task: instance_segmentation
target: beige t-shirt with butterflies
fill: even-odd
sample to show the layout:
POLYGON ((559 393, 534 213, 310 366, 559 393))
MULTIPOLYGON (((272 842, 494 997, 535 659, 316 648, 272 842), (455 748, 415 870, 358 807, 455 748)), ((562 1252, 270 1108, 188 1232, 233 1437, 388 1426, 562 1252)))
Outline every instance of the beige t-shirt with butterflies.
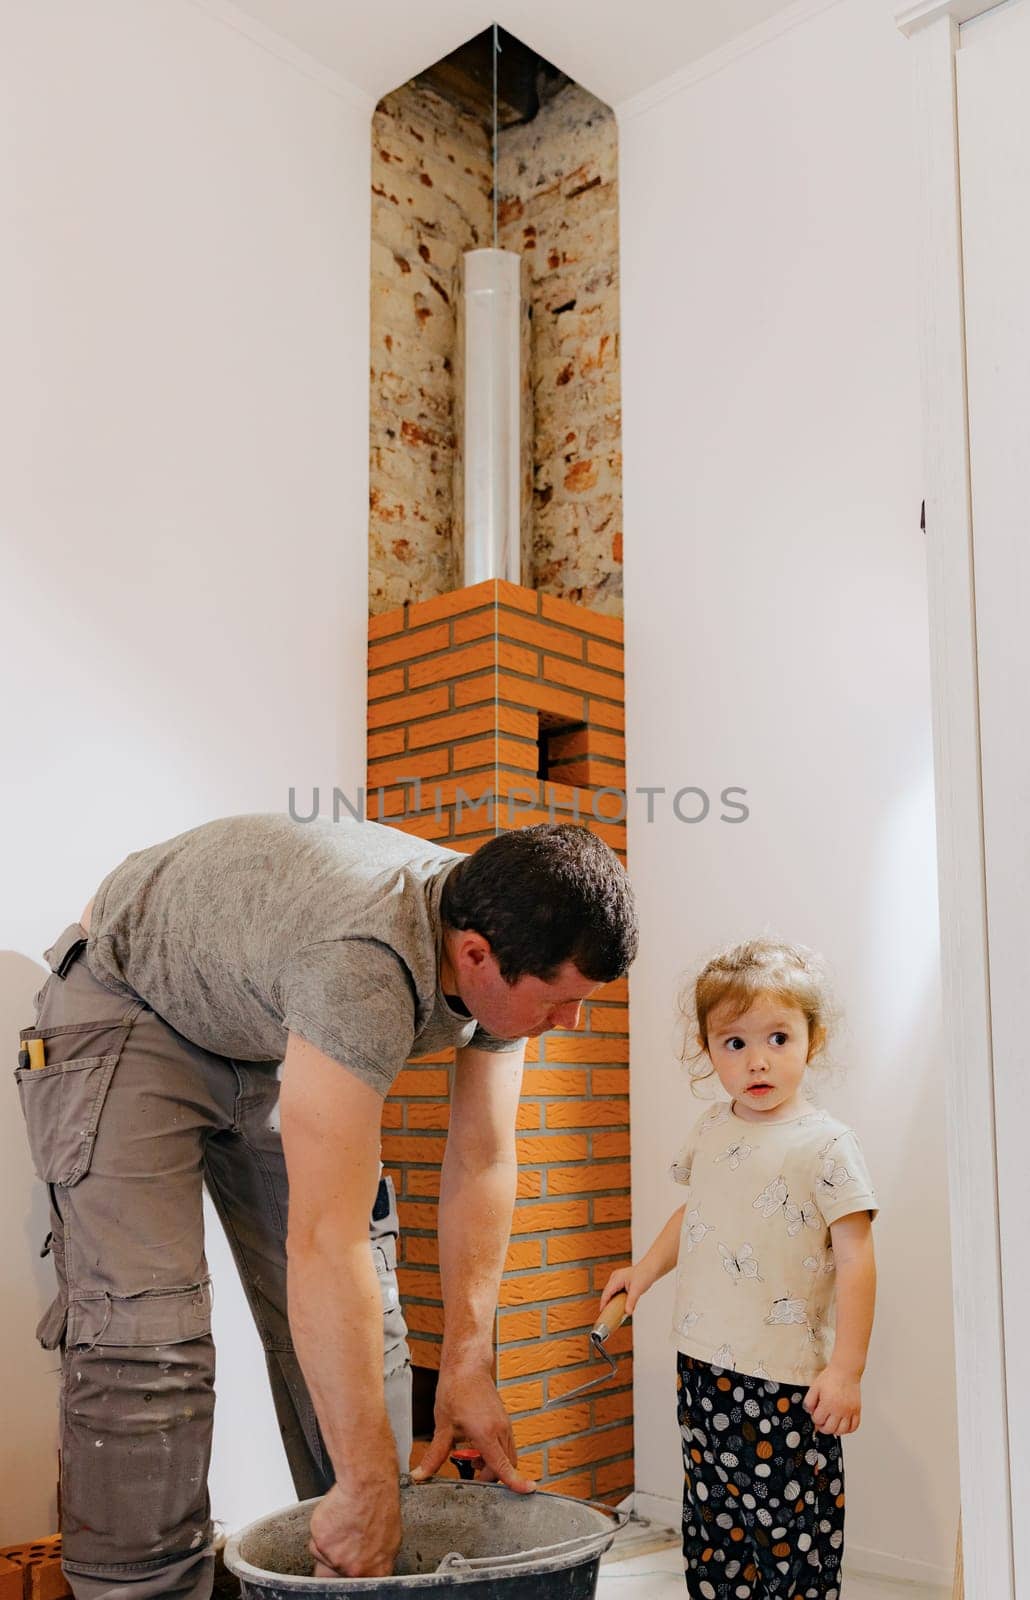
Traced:
POLYGON ((673 1177, 688 1188, 678 1258, 673 1338, 680 1351, 717 1366, 781 1383, 809 1383, 829 1361, 834 1341, 835 1273, 829 1224, 862 1209, 875 1215, 878 1206, 856 1133, 823 1110, 812 1108, 791 1120, 742 1120, 725 1101, 703 1114, 673 1166, 673 1177))

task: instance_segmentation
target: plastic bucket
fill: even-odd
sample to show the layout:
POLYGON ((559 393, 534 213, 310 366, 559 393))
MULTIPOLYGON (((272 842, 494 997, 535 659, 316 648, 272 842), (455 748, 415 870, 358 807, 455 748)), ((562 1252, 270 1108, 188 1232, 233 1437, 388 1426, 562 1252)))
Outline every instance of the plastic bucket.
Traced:
POLYGON ((625 1515, 605 1506, 540 1491, 530 1496, 518 1495, 498 1485, 437 1479, 419 1485, 401 1482, 402 1541, 393 1577, 315 1579, 308 1544, 310 1516, 318 1500, 309 1500, 262 1518, 229 1539, 225 1551, 226 1566, 240 1581, 244 1600, 296 1600, 351 1596, 379 1600, 411 1600, 454 1590, 461 1600, 594 1600, 601 1556, 610 1546, 625 1515))

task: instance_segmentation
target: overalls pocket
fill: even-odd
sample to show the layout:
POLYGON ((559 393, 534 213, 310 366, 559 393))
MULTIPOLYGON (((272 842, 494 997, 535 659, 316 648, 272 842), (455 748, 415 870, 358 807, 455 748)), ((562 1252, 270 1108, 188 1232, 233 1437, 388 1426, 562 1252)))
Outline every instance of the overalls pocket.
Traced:
POLYGON ((49 1305, 36 1326, 35 1337, 43 1349, 50 1351, 63 1347, 68 1319, 68 1307, 67 1292, 62 1289, 49 1305))
POLYGON ((53 1199, 51 1205, 52 1230, 47 1237, 42 1254, 48 1254, 52 1256, 57 1279, 57 1293, 40 1319, 36 1328, 36 1338, 44 1350, 63 1349, 68 1315, 68 1294, 65 1259, 64 1226, 53 1199))
POLYGON ((38 1177, 45 1183, 69 1187, 79 1182, 89 1169, 101 1113, 128 1032, 124 1020, 113 1024, 93 1023, 44 1029, 26 1028, 19 1033, 23 1048, 29 1039, 42 1039, 48 1062, 43 1067, 19 1066, 15 1074, 34 1167, 38 1177), (103 1053, 78 1054, 82 1049, 103 1053))

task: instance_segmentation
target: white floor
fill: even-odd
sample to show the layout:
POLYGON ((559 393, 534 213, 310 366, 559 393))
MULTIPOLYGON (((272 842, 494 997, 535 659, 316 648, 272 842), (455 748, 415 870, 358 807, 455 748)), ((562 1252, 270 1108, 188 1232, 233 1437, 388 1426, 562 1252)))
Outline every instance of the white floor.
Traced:
MULTIPOLYGON (((597 1600, 686 1600, 681 1553, 677 1545, 672 1545, 661 1550, 602 1565, 597 1591, 597 1600)), ((844 1580, 841 1600, 940 1600, 941 1591, 907 1583, 892 1583, 884 1580, 855 1576, 844 1580)))

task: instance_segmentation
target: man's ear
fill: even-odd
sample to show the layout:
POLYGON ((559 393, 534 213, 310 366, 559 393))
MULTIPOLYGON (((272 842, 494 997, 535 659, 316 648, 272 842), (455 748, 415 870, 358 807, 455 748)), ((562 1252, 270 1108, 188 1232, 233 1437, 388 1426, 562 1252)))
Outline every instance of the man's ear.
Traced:
POLYGON ((461 957, 472 965, 477 967, 482 966, 492 954, 492 950, 488 940, 483 936, 474 930, 465 930, 460 934, 458 949, 461 957))

